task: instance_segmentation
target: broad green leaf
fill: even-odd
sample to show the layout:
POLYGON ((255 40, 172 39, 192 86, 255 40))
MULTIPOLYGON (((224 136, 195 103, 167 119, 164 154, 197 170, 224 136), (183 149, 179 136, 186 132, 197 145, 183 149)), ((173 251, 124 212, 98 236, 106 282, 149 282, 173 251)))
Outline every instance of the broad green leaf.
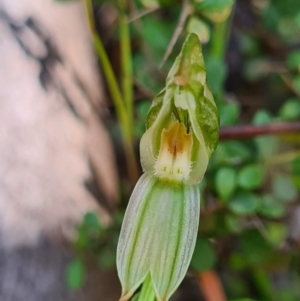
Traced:
POLYGON ((83 284, 85 279, 85 267, 83 262, 79 259, 74 259, 74 260, 70 262, 67 268, 66 273, 66 278, 68 287, 73 288, 71 289, 76 289, 80 288, 83 284))
POLYGON ((216 261, 216 255, 214 250, 210 242, 206 239, 202 238, 198 238, 196 242, 196 244, 194 252, 192 257, 191 264, 190 264, 192 268, 199 272, 201 271, 208 270, 213 268, 216 261))
POLYGON ((229 167, 225 167, 218 170, 215 177, 215 184, 217 192, 220 198, 224 201, 228 200, 229 197, 234 193, 236 185, 236 173, 235 169, 229 167))
POLYGON ((263 174, 264 172, 262 166, 257 164, 251 164, 253 165, 248 165, 242 168, 238 174, 237 179, 239 186, 245 189, 249 189, 249 190, 257 188, 261 186, 263 181, 263 174))
POLYGON ((228 204, 229 207, 234 213, 239 214, 249 214, 254 213, 259 206, 260 202, 260 198, 256 195, 252 193, 245 191, 240 191, 232 198, 228 204))

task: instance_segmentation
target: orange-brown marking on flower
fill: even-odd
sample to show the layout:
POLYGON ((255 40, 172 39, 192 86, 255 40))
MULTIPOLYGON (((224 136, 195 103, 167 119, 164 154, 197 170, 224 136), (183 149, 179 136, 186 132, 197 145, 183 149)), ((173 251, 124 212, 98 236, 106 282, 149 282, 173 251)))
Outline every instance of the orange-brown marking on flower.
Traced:
POLYGON ((191 167, 191 163, 190 159, 192 146, 193 142, 193 138, 191 133, 187 133, 184 123, 180 123, 176 120, 169 129, 164 129, 161 134, 161 141, 159 153, 156 161, 155 168, 155 172, 157 176, 171 180, 178 181, 182 181, 189 175, 191 167))

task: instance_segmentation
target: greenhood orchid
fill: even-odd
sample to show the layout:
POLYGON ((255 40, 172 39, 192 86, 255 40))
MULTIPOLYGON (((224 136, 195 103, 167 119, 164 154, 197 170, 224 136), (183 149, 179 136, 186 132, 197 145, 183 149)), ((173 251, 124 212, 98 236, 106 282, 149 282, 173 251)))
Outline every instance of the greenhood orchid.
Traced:
POLYGON ((166 87, 156 96, 148 113, 146 124, 147 129, 141 139, 140 146, 141 163, 144 173, 138 181, 129 201, 122 227, 117 250, 117 268, 122 287, 121 301, 129 300, 143 283, 147 284, 148 290, 142 290, 141 295, 148 291, 151 297, 142 300, 149 301, 167 301, 182 281, 188 268, 194 250, 198 229, 200 210, 200 200, 199 183, 202 179, 206 170, 211 155, 217 145, 219 132, 219 120, 212 94, 207 84, 206 72, 200 43, 196 34, 190 34, 187 38, 179 55, 169 73, 166 82, 166 87))

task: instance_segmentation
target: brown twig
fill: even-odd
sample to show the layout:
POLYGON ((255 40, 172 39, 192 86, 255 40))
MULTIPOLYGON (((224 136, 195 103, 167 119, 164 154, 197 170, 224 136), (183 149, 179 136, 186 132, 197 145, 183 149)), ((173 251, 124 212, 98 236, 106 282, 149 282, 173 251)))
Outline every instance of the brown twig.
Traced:
POLYGON ((224 141, 225 140, 231 140, 244 139, 251 138, 259 136, 272 135, 276 135, 294 133, 300 133, 300 122, 291 122, 287 123, 281 122, 265 125, 244 125, 225 127, 220 128, 220 140, 224 141))
POLYGON ((146 15, 151 13, 154 12, 160 8, 160 6, 153 6, 155 7, 148 8, 142 11, 135 12, 133 15, 130 15, 128 20, 129 24, 131 22, 137 21, 136 20, 141 18, 146 15))
POLYGON ((191 13, 192 11, 191 4, 190 6, 189 0, 184 0, 181 13, 179 17, 179 20, 172 37, 167 48, 160 64, 159 68, 163 68, 162 67, 168 58, 172 51, 177 41, 179 36, 183 29, 187 19, 191 13))

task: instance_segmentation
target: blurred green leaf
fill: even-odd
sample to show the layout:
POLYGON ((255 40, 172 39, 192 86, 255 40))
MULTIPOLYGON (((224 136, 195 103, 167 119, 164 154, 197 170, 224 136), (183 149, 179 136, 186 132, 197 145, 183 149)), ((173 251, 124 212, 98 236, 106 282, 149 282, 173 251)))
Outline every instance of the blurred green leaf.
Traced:
POLYGON ((210 11, 219 11, 224 9, 225 8, 234 4, 234 0, 204 0, 200 1, 198 0, 194 1, 196 2, 195 4, 197 8, 198 9, 210 11))
POLYGON ((210 57, 206 57, 205 59, 206 67, 208 82, 213 94, 218 94, 222 89, 223 91, 223 86, 227 73, 227 68, 225 64, 222 60, 216 58, 210 57))
POLYGON ((282 119, 287 121, 296 120, 300 118, 300 99, 296 98, 291 98, 286 101, 280 109, 279 114, 279 115, 282 119))
POLYGON ((158 19, 154 18, 150 16, 145 16, 143 19, 143 24, 141 33, 143 41, 147 46, 151 48, 153 56, 156 62, 159 62, 168 46, 169 41, 172 35, 174 28, 172 22, 164 22, 158 19))
POLYGON ((114 267, 116 262, 116 253, 109 249, 102 249, 100 253, 98 258, 99 264, 102 269, 108 269, 114 267))
POLYGON ((295 186, 299 191, 300 189, 300 176, 292 176, 292 181, 295 186))
POLYGON ((273 176, 272 183, 272 188, 273 194, 278 200, 286 202, 289 202, 295 199, 297 195, 297 191, 295 187, 288 176, 286 175, 280 174, 278 173, 273 176))
POLYGON ((219 108, 220 124, 221 126, 228 125, 232 125, 236 123, 238 119, 240 111, 240 107, 239 104, 235 103, 231 103, 223 105, 219 108))
POLYGON ((285 239, 287 234, 287 230, 285 225, 281 223, 275 222, 270 222, 266 224, 266 229, 268 233, 268 241, 275 246, 279 246, 285 239))
POLYGON ((91 212, 89 212, 85 214, 84 219, 84 226, 90 229, 99 230, 101 228, 98 217, 95 213, 91 212))
POLYGON ((217 148, 212 157, 211 161, 213 160, 217 162, 219 164, 231 164, 236 165, 241 163, 251 158, 251 152, 247 146, 242 142, 238 141, 227 141, 225 142, 220 142, 217 147, 217 148))
POLYGON ((70 262, 67 268, 66 273, 66 278, 68 287, 72 289, 76 289, 80 288, 83 284, 85 280, 85 273, 86 273, 84 264, 81 260, 77 258, 70 262))
POLYGON ((300 51, 293 51, 288 54, 286 62, 288 67, 291 69, 293 69, 300 68, 300 51))
POLYGON ((204 0, 202 1, 195 1, 194 8, 199 12, 209 19, 214 22, 222 22, 226 20, 229 16, 234 2, 234 0, 204 0))
POLYGON ((293 160, 291 166, 292 164, 292 171, 294 175, 299 175, 300 177, 300 156, 297 158, 296 158, 293 160))
POLYGON ((234 252, 229 255, 231 255, 229 259, 230 268, 238 271, 240 270, 244 270, 247 266, 247 260, 245 260, 245 257, 243 253, 240 253, 234 252))
POLYGON ((277 218, 282 216, 285 212, 285 208, 284 204, 275 199, 272 195, 268 194, 267 195, 263 195, 261 198, 261 202, 259 207, 258 210, 259 213, 267 217, 273 218, 277 218))
POLYGON ((300 28, 300 11, 295 15, 294 19, 295 23, 299 30, 300 28))
POLYGON ((276 29, 278 24, 278 20, 280 19, 280 15, 276 8, 273 6, 271 1, 269 1, 267 6, 266 7, 263 11, 263 17, 264 25, 268 28, 274 30, 276 29))
POLYGON ((272 116, 268 111, 264 110, 258 110, 255 114, 253 118, 253 124, 258 125, 263 125, 268 124, 272 122, 272 116))
POLYGON ((242 53, 246 56, 251 57, 258 56, 260 52, 260 45, 257 39, 248 34, 243 33, 239 33, 239 42, 241 50, 242 53))
POLYGON ((158 0, 159 4, 163 7, 168 7, 174 4, 174 0, 158 0))
POLYGON ((236 172, 233 168, 225 167, 224 168, 220 168, 217 172, 215 178, 215 184, 217 192, 220 198, 224 201, 226 201, 233 193, 235 189, 236 185, 236 172))
POLYGON ((239 214, 247 214, 254 213, 259 206, 260 202, 260 197, 255 194, 250 192, 244 191, 239 191, 230 201, 228 205, 229 207, 234 213, 239 214))
POLYGON ((208 240, 203 238, 198 238, 196 242, 196 244, 193 256, 192 255, 191 266, 192 268, 198 271, 200 271, 212 269, 215 263, 216 259, 215 251, 208 240))
POLYGON ((299 13, 299 0, 283 0, 285 1, 279 0, 272 0, 271 2, 274 7, 278 12, 281 16, 287 17, 291 17, 297 15, 295 14, 299 13))
POLYGON ((294 77, 292 81, 292 84, 295 89, 299 92, 300 92, 300 75, 298 75, 294 77))
POLYGON ((279 147, 280 142, 278 138, 279 137, 266 136, 262 136, 254 139, 255 145, 257 146, 257 150, 260 158, 265 159, 263 160, 270 158, 270 156, 276 153, 279 147))
POLYGON ((208 42, 210 38, 210 30, 207 24, 198 17, 193 16, 189 18, 186 28, 188 33, 196 33, 198 36, 202 44, 203 43, 204 44, 208 42))
POLYGON ((235 233, 240 233, 242 231, 241 224, 241 220, 240 216, 239 216, 232 214, 228 213, 230 214, 226 214, 225 219, 225 223, 229 231, 235 233))
POLYGON ((257 188, 261 186, 263 181, 263 174, 264 172, 262 166, 257 164, 252 164, 244 167, 240 170, 238 174, 237 179, 239 186, 245 189, 253 189, 257 188))
POLYGON ((271 250, 271 246, 270 245, 262 236, 257 229, 251 229, 244 232, 243 233, 241 237, 241 247, 247 261, 252 264, 258 264, 262 262, 266 259, 266 257, 271 250))
POLYGON ((133 70, 134 78, 139 82, 141 86, 146 87, 151 91, 156 91, 161 89, 162 87, 158 81, 155 77, 156 76, 148 76, 151 74, 147 66, 145 68, 146 58, 140 53, 138 53, 133 55, 133 70))

